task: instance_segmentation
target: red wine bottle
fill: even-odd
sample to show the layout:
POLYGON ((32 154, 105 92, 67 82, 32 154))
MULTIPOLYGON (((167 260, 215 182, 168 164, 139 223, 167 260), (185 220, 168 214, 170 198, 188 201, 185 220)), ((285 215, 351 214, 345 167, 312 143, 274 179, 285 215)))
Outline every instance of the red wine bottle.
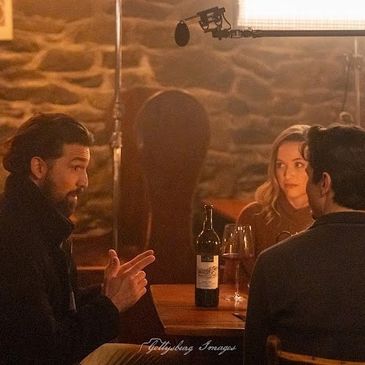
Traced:
POLYGON ((218 236, 213 228, 212 219, 212 205, 205 205, 205 217, 202 231, 198 236, 196 240, 196 273, 195 296, 195 305, 203 307, 214 307, 218 306, 219 300, 219 287, 218 283, 219 269, 219 263, 220 241, 218 236))

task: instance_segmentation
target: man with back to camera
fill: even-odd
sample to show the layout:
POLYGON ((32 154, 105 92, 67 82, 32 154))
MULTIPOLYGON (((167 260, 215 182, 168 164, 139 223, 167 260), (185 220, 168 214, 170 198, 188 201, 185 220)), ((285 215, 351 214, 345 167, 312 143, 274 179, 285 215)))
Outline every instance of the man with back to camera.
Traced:
POLYGON ((308 175, 307 192, 315 223, 308 229, 263 252, 259 257, 251 280, 245 334, 245 365, 266 364, 265 345, 267 337, 271 334, 277 335, 281 340, 283 349, 294 352, 328 358, 347 360, 365 360, 365 272, 364 268, 365 246, 365 132, 361 127, 336 125, 328 128, 313 126, 308 130, 306 146, 303 152, 308 162, 307 171, 308 175))
MULTIPOLYGON (((117 337, 119 324, 119 313, 134 305, 146 292, 147 281, 143 269, 155 260, 152 250, 145 251, 122 266, 115 251, 109 250, 109 262, 105 270, 103 285, 83 291, 77 289, 74 266, 70 256, 70 235, 74 226, 68 218, 75 210, 79 196, 88 186, 87 168, 90 160, 90 147, 93 142, 93 136, 81 123, 64 114, 40 114, 31 118, 22 125, 8 142, 2 165, 11 173, 6 180, 5 189, 0 205, 0 364, 74 364, 99 346, 117 337)), ((150 358, 169 360, 157 354, 146 354, 138 345, 119 345, 119 364, 133 362, 149 363, 150 358)))

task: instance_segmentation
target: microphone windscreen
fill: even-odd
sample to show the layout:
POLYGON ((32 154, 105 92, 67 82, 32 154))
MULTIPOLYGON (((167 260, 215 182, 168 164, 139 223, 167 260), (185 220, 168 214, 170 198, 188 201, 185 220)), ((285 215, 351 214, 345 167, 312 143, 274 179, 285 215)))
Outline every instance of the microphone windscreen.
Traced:
POLYGON ((182 19, 177 25, 175 31, 175 41, 177 45, 181 47, 186 46, 189 41, 190 37, 190 33, 188 28, 186 24, 182 19))

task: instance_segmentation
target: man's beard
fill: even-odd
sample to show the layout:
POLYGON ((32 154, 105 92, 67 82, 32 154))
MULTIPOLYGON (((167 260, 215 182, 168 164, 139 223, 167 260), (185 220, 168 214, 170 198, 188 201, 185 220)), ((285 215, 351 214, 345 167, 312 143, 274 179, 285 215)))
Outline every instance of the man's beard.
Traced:
POLYGON ((77 199, 74 199, 74 197, 82 193, 83 189, 82 188, 71 191, 68 193, 62 199, 56 198, 56 192, 55 185, 49 174, 46 177, 44 182, 40 189, 43 194, 50 202, 60 213, 66 217, 70 217, 76 209, 77 205, 77 199), (69 198, 72 197, 72 199, 69 198))

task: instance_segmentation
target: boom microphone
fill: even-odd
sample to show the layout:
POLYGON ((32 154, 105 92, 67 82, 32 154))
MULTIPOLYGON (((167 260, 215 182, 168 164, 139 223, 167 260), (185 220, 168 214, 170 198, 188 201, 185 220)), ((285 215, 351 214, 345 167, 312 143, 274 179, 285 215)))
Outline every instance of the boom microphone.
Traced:
POLYGON ((190 33, 186 23, 184 22, 186 21, 181 20, 177 25, 175 31, 175 41, 178 46, 182 47, 187 45, 190 39, 190 33))

